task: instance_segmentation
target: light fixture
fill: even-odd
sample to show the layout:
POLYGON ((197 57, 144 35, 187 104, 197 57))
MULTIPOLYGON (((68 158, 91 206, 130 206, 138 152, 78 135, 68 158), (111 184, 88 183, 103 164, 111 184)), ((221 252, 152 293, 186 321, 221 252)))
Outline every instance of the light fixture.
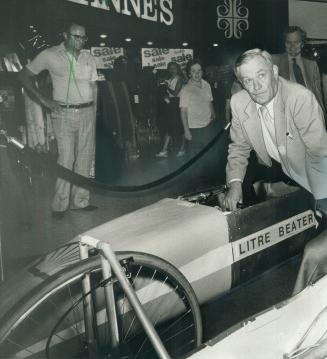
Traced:
POLYGON ((32 29, 35 27, 33 25, 29 25, 29 28, 32 29))
POLYGON ((100 34, 100 38, 104 38, 103 39, 107 38, 107 34, 100 34))
POLYGON ((133 40, 130 38, 125 38, 126 43, 127 42, 131 42, 133 40))
POLYGON ((189 44, 187 42, 183 42, 182 45, 183 47, 187 47, 189 44))
POLYGON ((106 46, 106 43, 102 42, 98 45, 102 47, 106 46))
POLYGON ((218 43, 213 43, 212 46, 214 47, 218 47, 219 46, 218 43))
POLYGON ((33 33, 36 33, 38 31, 35 29, 33 29, 33 33))
POLYGON ((153 42, 152 41, 148 41, 147 44, 147 45, 152 46, 153 44, 153 42))

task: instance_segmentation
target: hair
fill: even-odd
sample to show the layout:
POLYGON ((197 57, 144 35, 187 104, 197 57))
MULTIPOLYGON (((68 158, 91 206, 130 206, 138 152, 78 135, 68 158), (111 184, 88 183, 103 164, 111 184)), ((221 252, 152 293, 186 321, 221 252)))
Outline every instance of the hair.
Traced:
POLYGON ((190 77, 190 73, 191 67, 197 64, 201 66, 202 70, 203 69, 202 62, 198 59, 191 59, 193 60, 189 60, 186 65, 186 73, 188 77, 190 77))
POLYGON ((283 31, 283 35, 284 41, 285 41, 288 34, 292 33, 297 32, 300 34, 302 42, 304 43, 305 42, 307 37, 307 33, 301 28, 298 26, 289 26, 283 31))
POLYGON ((257 48, 255 49, 248 50, 240 55, 237 59, 235 63, 234 70, 236 76, 238 80, 240 80, 239 75, 239 71, 238 71, 240 66, 248 62, 252 59, 258 57, 262 58, 262 59, 270 65, 273 66, 272 57, 267 51, 257 48))
POLYGON ((68 34, 70 31, 72 26, 80 26, 84 28, 85 30, 85 26, 78 21, 74 21, 70 20, 72 21, 67 21, 64 27, 64 28, 63 32, 68 34))
POLYGON ((169 67, 173 65, 174 66, 176 66, 178 75, 182 77, 184 77, 183 73, 180 66, 177 62, 173 61, 172 61, 168 63, 167 66, 167 70, 169 70, 169 67))

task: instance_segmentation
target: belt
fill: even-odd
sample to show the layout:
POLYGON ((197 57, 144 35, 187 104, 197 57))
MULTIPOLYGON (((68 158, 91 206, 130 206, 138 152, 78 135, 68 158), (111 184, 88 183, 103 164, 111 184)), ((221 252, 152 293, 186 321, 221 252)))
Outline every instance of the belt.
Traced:
POLYGON ((90 102, 79 104, 62 104, 60 103, 59 105, 64 108, 69 109, 79 109, 88 107, 92 106, 94 102, 92 101, 90 102))

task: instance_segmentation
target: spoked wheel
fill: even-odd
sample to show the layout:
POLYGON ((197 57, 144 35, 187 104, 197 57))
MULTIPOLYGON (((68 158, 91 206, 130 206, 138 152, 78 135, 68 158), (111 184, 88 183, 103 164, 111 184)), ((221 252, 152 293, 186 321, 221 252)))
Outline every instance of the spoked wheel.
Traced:
MULTIPOLYGON (((97 256, 80 262, 49 278, 37 288, 22 302, 12 310, 12 315, 8 314, 0 329, 0 358, 70 358, 157 358, 155 352, 118 282, 112 277, 115 296, 120 343, 117 349, 113 350, 110 340, 109 325, 107 315, 100 261, 97 256), (90 342, 86 335, 83 306, 87 297, 92 299, 94 336, 96 341, 90 342), (91 288, 90 292, 83 296, 82 280, 86 274, 90 274, 91 288)), ((200 311, 194 291, 183 275, 169 263, 157 257, 147 254, 131 252, 116 253, 144 309, 146 314, 151 321, 171 357, 179 357, 200 345, 202 337, 202 327, 200 311)))

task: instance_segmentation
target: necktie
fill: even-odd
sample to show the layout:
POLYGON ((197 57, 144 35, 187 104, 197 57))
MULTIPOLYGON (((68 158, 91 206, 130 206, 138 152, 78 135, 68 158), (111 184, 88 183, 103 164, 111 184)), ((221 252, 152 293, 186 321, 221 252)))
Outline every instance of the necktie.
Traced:
POLYGON ((293 63, 293 71, 295 78, 296 82, 304 86, 306 86, 305 83, 303 76, 302 71, 300 67, 297 63, 295 58, 292 59, 293 63))
POLYGON ((266 106, 261 106, 260 109, 262 118, 264 122, 264 124, 263 124, 270 135, 272 140, 275 141, 274 122, 273 118, 269 112, 266 106))
POLYGON ((266 122, 270 122, 272 119, 272 118, 266 106, 261 106, 260 109, 262 117, 266 122))

